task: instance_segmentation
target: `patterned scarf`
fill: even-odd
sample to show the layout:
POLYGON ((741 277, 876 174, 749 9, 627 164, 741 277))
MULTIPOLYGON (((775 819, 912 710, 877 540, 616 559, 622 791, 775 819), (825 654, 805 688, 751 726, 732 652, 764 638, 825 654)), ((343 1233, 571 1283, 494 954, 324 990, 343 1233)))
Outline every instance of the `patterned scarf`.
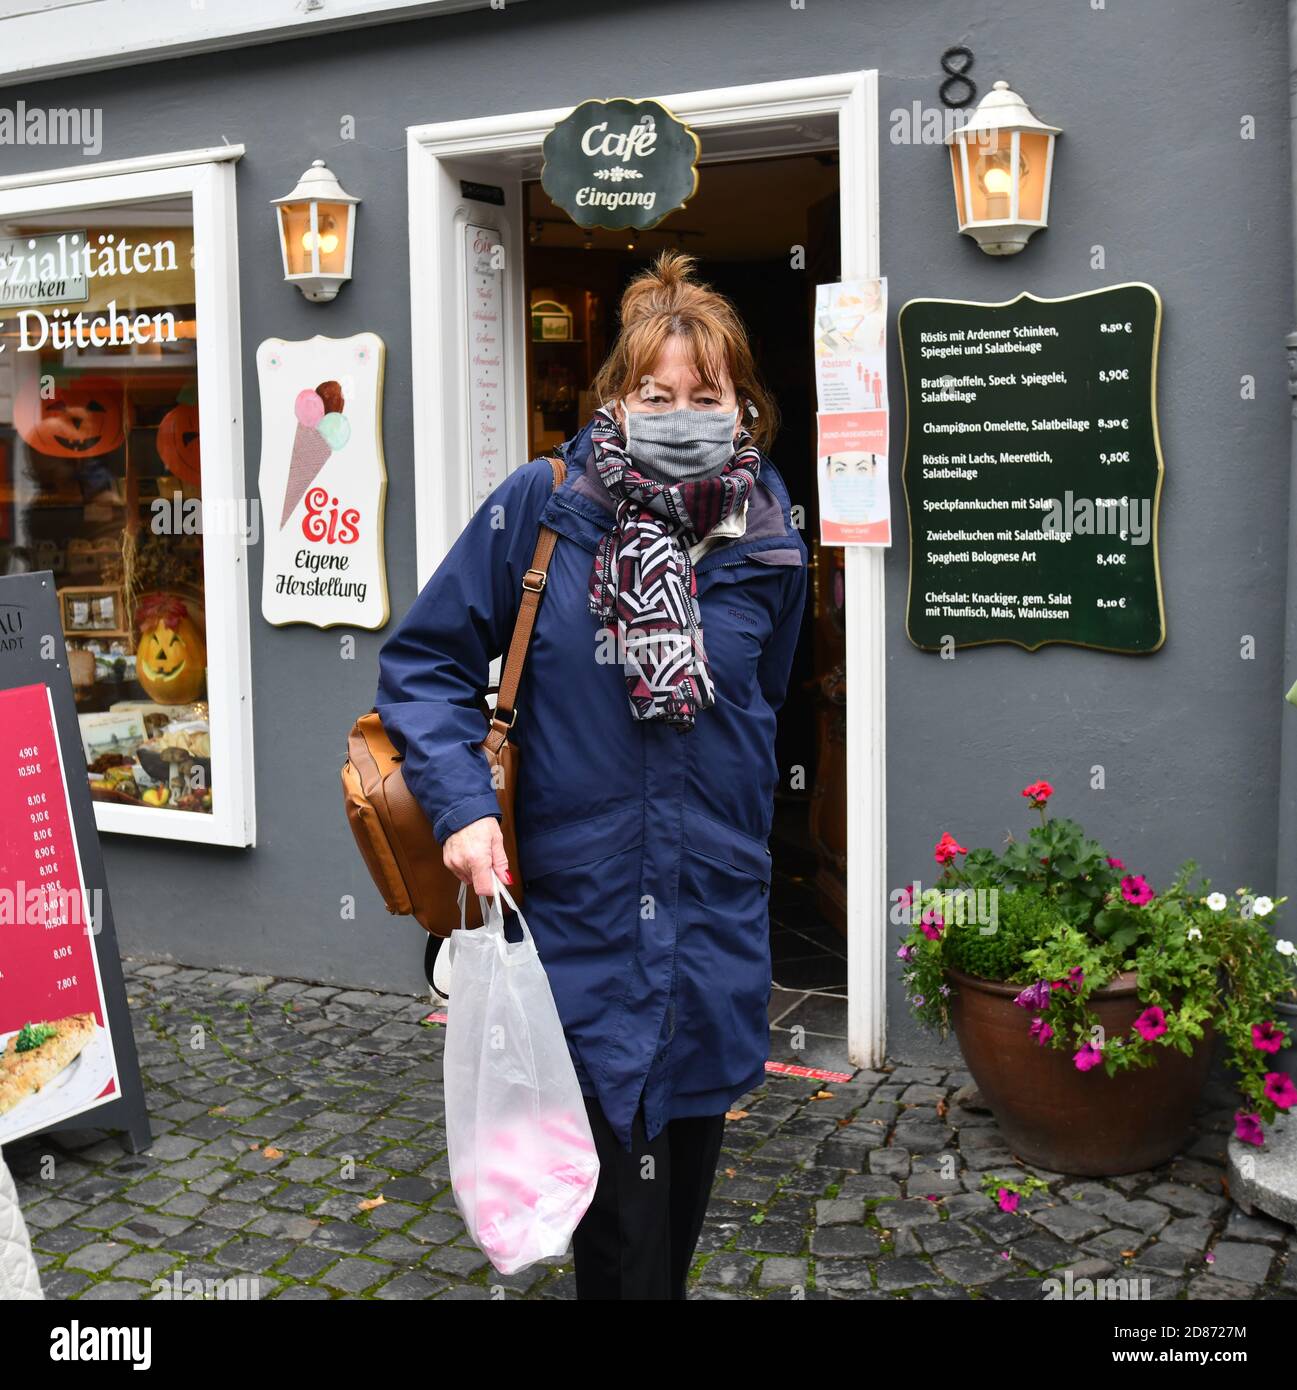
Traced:
POLYGON ((756 483, 761 459, 748 431, 740 427, 734 454, 717 475, 673 485, 648 477, 636 469, 625 448, 624 436, 608 406, 596 408, 591 434, 594 461, 604 485, 617 501, 615 529, 600 540, 592 570, 589 594, 589 611, 606 621, 614 619, 618 654, 622 662, 633 719, 660 719, 684 732, 693 726, 697 712, 714 704, 715 692, 705 655, 694 572, 688 548, 742 505, 756 483))

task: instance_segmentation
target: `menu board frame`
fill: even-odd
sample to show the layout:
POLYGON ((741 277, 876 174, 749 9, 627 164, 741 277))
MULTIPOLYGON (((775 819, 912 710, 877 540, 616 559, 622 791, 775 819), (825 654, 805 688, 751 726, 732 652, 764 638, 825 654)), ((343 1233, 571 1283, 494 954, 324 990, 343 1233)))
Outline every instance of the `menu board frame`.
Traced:
MULTIPOLYGON (((90 939, 103 1027, 113 1059, 117 1094, 105 1100, 97 1097, 60 1115, 54 1121, 3 1133, 5 1145, 37 1134, 93 1125, 97 1128, 125 1130, 127 1151, 139 1152, 152 1142, 96 821, 83 754, 53 574, 47 571, 0 578, 0 692, 40 687, 47 693, 69 821, 68 829, 83 902, 97 903, 90 939)), ((31 923, 0 923, 0 932, 22 930, 31 923)))
POLYGON ((897 333, 906 406, 905 442, 901 474, 907 514, 909 545, 905 622, 907 638, 922 651, 942 651, 946 641, 920 642, 911 629, 916 538, 916 519, 910 487, 911 449, 915 413, 912 408, 904 322, 907 311, 917 305, 945 305, 963 308, 998 309, 1010 308, 1025 300, 1042 305, 1064 304, 1136 288, 1151 295, 1153 310, 1152 330, 1149 345, 1149 396, 1148 409, 1156 474, 1151 513, 1152 574, 1157 606, 1157 641, 1146 647, 1119 646, 1064 637, 1045 637, 1033 644, 1005 635, 953 642, 956 649, 1005 643, 1033 653, 1048 645, 1063 645, 1124 655, 1151 655, 1163 647, 1167 633, 1159 544, 1160 507, 1165 478, 1165 462, 1162 449, 1157 403, 1159 353, 1164 309, 1161 297, 1153 286, 1144 281, 1127 281, 1069 295, 1050 297, 1023 291, 1009 299, 998 301, 965 300, 941 297, 914 297, 901 306, 897 316, 897 333))

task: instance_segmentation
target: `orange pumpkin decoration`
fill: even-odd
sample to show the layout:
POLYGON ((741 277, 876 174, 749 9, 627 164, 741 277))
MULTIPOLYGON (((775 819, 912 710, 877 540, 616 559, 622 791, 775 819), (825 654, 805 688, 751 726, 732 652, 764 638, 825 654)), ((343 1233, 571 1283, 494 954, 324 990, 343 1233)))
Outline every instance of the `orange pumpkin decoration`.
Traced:
POLYGON ((184 484, 196 490, 200 487, 200 448, 198 410, 197 405, 182 402, 170 410, 162 419, 157 429, 157 450, 166 468, 184 484))
POLYGON ((48 456, 79 458, 103 455, 120 447, 123 442, 123 390, 120 381, 104 376, 87 376, 55 383, 55 395, 45 399, 37 389, 19 391, 15 404, 15 428, 26 443, 39 452, 48 456))
POLYGON ((136 608, 136 623, 140 633, 136 651, 136 677, 146 693, 156 702, 164 704, 182 704, 200 698, 204 687, 207 652, 201 623, 181 598, 171 594, 151 594, 141 599, 136 608))

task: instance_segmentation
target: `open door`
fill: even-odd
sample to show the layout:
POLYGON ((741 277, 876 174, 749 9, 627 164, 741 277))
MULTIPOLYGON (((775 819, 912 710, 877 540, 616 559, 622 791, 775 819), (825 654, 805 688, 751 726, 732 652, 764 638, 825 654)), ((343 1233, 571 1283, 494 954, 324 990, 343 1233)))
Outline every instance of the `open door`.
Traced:
POLYGON ((433 177, 411 182, 412 312, 414 319, 412 378, 417 427, 436 466, 416 468, 416 493, 419 585, 425 582, 487 492, 529 457, 525 425, 525 350, 522 252, 524 233, 520 176, 501 161, 446 158, 437 160, 433 177), (416 231, 415 197, 423 199, 416 231), (436 322, 419 324, 418 319, 429 314, 436 322))

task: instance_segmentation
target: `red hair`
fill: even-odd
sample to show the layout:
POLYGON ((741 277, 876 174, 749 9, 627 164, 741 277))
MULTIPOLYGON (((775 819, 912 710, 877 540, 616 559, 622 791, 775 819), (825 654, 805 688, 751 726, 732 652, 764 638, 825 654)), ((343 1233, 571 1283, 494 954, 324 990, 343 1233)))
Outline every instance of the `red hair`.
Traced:
POLYGON ((696 258, 674 250, 664 250, 649 267, 635 276, 624 291, 620 308, 620 332, 610 352, 591 385, 600 403, 626 394, 650 376, 670 336, 682 337, 690 360, 701 381, 716 394, 721 394, 720 374, 727 371, 738 396, 742 421, 759 449, 766 450, 773 440, 778 424, 776 404, 759 379, 745 327, 730 299, 692 278, 696 258), (744 406, 744 400, 751 401, 758 413, 754 419, 744 406))

